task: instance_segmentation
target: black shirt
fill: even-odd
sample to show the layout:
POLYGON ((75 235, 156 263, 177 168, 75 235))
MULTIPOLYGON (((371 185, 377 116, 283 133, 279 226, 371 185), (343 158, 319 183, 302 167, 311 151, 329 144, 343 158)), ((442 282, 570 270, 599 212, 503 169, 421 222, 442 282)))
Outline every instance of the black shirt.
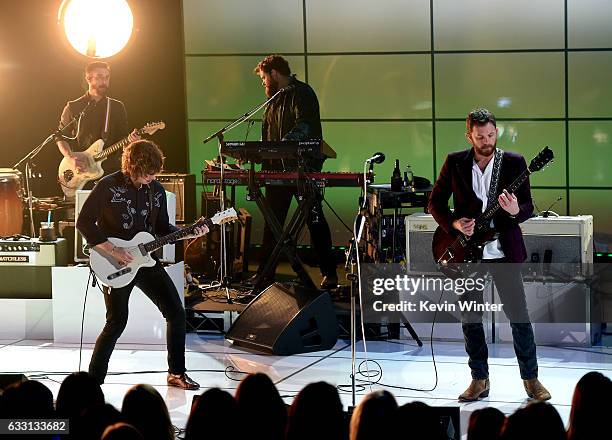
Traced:
POLYGON ((77 227, 91 246, 105 242, 110 236, 126 240, 132 239, 135 234, 142 231, 146 231, 158 236, 163 236, 180 229, 169 223, 166 195, 163 186, 155 180, 149 184, 136 188, 129 177, 119 171, 103 178, 98 182, 86 200, 81 211, 78 216, 77 227), (152 213, 149 205, 149 191, 151 191, 153 204, 152 213), (150 221, 151 215, 155 220, 155 226, 151 228, 150 221))
MULTIPOLYGON (((297 141, 322 139, 322 132, 318 99, 313 89, 307 84, 298 80, 293 75, 286 91, 278 95, 267 107, 263 118, 262 131, 262 140, 270 141, 291 140, 297 141)), ((296 164, 292 161, 270 160, 263 164, 263 169, 284 169, 289 170, 295 168, 296 164)), ((322 162, 315 161, 306 165, 310 168, 320 171, 322 162)))
MULTIPOLYGON (((78 99, 68 102, 63 110, 59 126, 61 128, 68 124, 83 111, 90 101, 90 105, 81 119, 77 140, 73 141, 68 141, 73 151, 82 151, 86 149, 93 143, 99 139, 103 139, 105 148, 127 136, 129 132, 127 114, 124 104, 120 101, 110 98, 104 98, 97 102, 87 93, 78 99), (107 103, 110 107, 108 132, 105 131, 107 108, 107 103)), ((120 154, 118 153, 107 159, 105 169, 114 171, 120 167, 120 154)), ((77 133, 77 121, 64 132, 68 137, 74 137, 77 133)))

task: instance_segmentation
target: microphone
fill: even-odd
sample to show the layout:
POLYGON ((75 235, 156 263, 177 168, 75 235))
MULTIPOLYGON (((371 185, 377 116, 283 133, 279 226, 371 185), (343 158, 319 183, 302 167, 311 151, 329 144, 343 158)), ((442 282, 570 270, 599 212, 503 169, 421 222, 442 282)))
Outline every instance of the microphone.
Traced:
POLYGON ((385 161, 385 154, 381 152, 377 152, 371 157, 366 160, 366 163, 372 163, 379 164, 385 161))
POLYGON ((544 218, 548 218, 550 215, 551 211, 550 211, 553 206, 558 202, 564 198, 561 196, 559 196, 544 212, 543 210, 542 217, 544 218))

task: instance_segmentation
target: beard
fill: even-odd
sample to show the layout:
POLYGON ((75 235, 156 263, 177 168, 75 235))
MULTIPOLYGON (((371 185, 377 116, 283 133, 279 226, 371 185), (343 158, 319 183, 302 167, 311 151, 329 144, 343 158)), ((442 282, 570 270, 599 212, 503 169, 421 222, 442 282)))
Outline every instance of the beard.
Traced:
POLYGON ((102 85, 100 85, 98 86, 91 87, 96 91, 96 93, 101 96, 106 96, 108 90, 108 86, 102 85))
POLYGON ((270 98, 276 93, 277 93, 280 87, 278 82, 273 80, 274 79, 270 79, 270 80, 267 87, 265 87, 265 93, 268 98, 270 98))
POLYGON ((491 156, 494 152, 496 148, 497 140, 492 144, 490 144, 478 146, 474 145, 474 148, 477 153, 482 156, 487 157, 491 156))

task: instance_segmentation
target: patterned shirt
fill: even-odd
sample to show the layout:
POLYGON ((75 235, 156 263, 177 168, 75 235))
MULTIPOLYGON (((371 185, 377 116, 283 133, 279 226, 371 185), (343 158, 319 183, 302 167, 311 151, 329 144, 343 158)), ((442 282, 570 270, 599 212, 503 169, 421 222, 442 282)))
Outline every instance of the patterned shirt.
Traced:
POLYGON ((81 211, 78 216, 77 227, 91 246, 105 242, 109 236, 129 241, 135 234, 142 231, 146 231, 158 236, 163 236, 180 229, 170 224, 168 217, 166 195, 163 186, 154 179, 150 184, 136 188, 128 176, 119 171, 105 177, 98 182, 85 202, 81 211), (149 191, 152 196, 152 207, 149 206, 149 191), (150 217, 155 218, 155 226, 151 226, 150 217))

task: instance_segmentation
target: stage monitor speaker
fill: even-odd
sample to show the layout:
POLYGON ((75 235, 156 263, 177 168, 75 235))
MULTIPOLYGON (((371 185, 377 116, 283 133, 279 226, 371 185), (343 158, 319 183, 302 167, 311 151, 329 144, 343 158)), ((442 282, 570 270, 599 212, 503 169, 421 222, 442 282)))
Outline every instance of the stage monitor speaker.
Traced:
POLYGON ((12 384, 24 382, 28 380, 26 376, 22 374, 0 374, 0 391, 4 390, 12 384))
POLYGON ((156 179, 163 185, 166 191, 176 194, 176 223, 190 223, 196 220, 196 207, 195 184, 195 174, 166 173, 167 174, 158 174, 156 179))
POLYGON ((242 312, 227 333, 226 338, 235 344, 259 351, 280 355, 288 355, 330 349, 335 345, 338 337, 338 328, 336 316, 329 293, 296 286, 274 283, 258 295, 242 312))

